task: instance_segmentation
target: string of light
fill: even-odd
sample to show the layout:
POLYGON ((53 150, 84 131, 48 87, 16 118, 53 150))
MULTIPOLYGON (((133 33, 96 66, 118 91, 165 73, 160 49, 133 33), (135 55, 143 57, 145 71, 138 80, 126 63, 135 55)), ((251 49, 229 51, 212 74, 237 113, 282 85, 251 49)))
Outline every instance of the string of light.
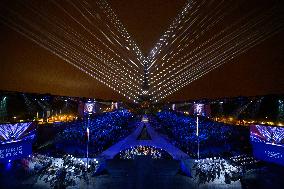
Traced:
POLYGON ((73 0, 49 0, 41 4, 35 0, 17 1, 12 5, 4 1, 0 3, 1 10, 0 21, 73 66, 132 101, 137 102, 141 100, 141 95, 149 96, 151 102, 157 102, 179 90, 224 64, 229 62, 270 37, 283 30, 283 13, 276 3, 269 7, 266 3, 254 7, 250 7, 240 15, 236 14, 242 5, 246 6, 247 1, 243 0, 236 2, 232 0, 204 0, 200 1, 194 0, 189 0, 180 12, 150 51, 148 56, 144 56, 136 43, 106 0, 100 0, 96 1, 88 0, 77 1, 73 0), (142 88, 147 85, 147 89, 142 88))
MULTIPOLYGON (((152 72, 153 77, 149 77, 153 80, 150 83, 151 87, 150 91, 150 95, 152 95, 152 101, 158 101, 173 93, 209 72, 223 64, 229 61, 263 41, 283 29, 282 18, 277 18, 277 14, 273 15, 273 13, 279 10, 272 9, 264 14, 260 13, 251 18, 257 17, 254 21, 261 18, 258 17, 266 17, 266 19, 260 20, 263 22, 254 23, 254 25, 245 24, 239 25, 234 31, 226 31, 226 29, 217 34, 217 35, 229 33, 228 36, 235 36, 235 40, 231 39, 227 41, 217 40, 215 36, 211 39, 204 42, 195 49, 186 54, 187 58, 182 58, 173 63, 158 74, 152 72), (208 49, 196 53, 195 51, 200 49, 209 43, 212 50, 208 49), (251 33, 260 30, 266 30, 261 33, 255 34, 258 37, 252 36, 251 33), (224 56, 221 52, 227 49, 231 46, 235 46, 228 51, 224 56), (217 45, 223 46, 223 50, 221 49, 212 48, 217 45), (246 48, 242 48, 242 38, 246 39, 243 44, 246 48), (273 27, 267 24, 275 22, 273 27), (244 35, 236 38, 241 32, 244 35), (167 72, 159 77, 158 77, 162 72, 167 72), (272 19, 276 17, 277 21, 272 19), (266 24, 263 28, 262 26, 266 24), (223 43, 219 43, 223 41, 223 43)), ((169 57, 173 59, 173 56, 169 57)))

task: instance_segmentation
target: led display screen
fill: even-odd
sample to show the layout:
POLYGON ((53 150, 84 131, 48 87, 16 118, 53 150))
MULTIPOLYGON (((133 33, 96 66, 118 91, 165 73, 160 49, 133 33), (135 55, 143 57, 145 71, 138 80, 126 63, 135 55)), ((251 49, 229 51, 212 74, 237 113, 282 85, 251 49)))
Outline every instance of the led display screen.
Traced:
POLYGON ((251 126, 250 127, 250 136, 253 149, 253 153, 255 157, 261 160, 262 160, 275 163, 282 165, 284 165, 284 128, 280 127, 276 127, 260 125, 253 125, 251 126))
POLYGON ((31 141, 27 140, 23 140, 25 141, 19 141, 15 142, 7 143, 0 145, 0 162, 8 162, 9 160, 13 161, 12 160, 20 159, 26 157, 27 157, 32 154, 32 145, 31 141))
POLYGON ((203 115, 204 117, 205 113, 204 104, 194 104, 194 114, 197 115, 203 115))
POLYGON ((93 102, 89 102, 85 103, 84 109, 84 113, 87 114, 95 113, 95 103, 93 102))
POLYGON ((252 125, 250 128, 251 133, 250 138, 251 136, 251 141, 256 142, 265 143, 269 143, 281 145, 284 145, 284 127, 276 127, 260 125, 252 125))
POLYGON ((35 133, 35 124, 34 124, 31 122, 23 122, 19 123, 16 123, 0 124, 0 143, 4 144, 5 143, 12 142, 33 138, 35 133))

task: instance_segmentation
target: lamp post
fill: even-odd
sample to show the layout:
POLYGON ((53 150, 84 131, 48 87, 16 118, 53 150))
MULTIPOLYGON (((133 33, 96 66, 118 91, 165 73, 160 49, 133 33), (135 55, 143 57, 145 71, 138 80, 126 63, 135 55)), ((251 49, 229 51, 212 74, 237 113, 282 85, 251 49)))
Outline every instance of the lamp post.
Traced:
POLYGON ((87 169, 88 171, 89 161, 89 137, 90 129, 89 131, 90 123, 90 116, 93 112, 95 105, 95 103, 89 99, 85 104, 84 108, 84 112, 86 116, 84 117, 87 117, 86 134, 87 139, 86 144, 87 142, 86 147, 86 151, 87 165, 87 169))
POLYGON ((90 118, 88 115, 88 123, 86 131, 87 135, 87 154, 86 152, 87 160, 87 169, 88 171, 89 161, 89 124, 90 118))
POLYGON ((204 111, 204 104, 198 104, 200 103, 196 104, 194 102, 194 113, 196 116, 196 134, 198 142, 197 145, 197 156, 199 160, 200 149, 199 151, 200 146, 199 135, 199 116, 203 116, 202 115, 204 111))
POLYGON ((197 156, 199 161, 199 119, 197 114, 196 119, 196 134, 198 141, 198 145, 197 148, 198 146, 197 152, 197 156))

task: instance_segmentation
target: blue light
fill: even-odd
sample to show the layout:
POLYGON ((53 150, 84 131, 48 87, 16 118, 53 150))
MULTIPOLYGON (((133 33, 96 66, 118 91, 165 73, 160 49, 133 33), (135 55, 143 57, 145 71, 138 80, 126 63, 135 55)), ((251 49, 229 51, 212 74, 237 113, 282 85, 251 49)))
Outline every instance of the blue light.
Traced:
POLYGON ((32 123, 30 122, 26 122, 28 123, 24 123, 6 124, 1 124, 0 127, 0 135, 2 139, 1 143, 2 142, 11 142, 15 141, 20 140, 23 135, 24 137, 24 134, 31 125, 32 123))
POLYGON ((0 145, 0 162, 9 163, 13 162, 13 160, 15 160, 25 158, 32 154, 32 145, 31 141, 25 140, 22 141, 5 143, 0 145))
MULTIPOLYGON (((12 166, 12 163, 10 162, 8 162, 5 167, 6 171, 7 171, 11 170, 12 166)), ((9 159, 9 161, 10 161, 10 160, 9 159)))
POLYGON ((281 140, 282 142, 284 138, 284 128, 279 127, 275 127, 259 125, 254 125, 256 126, 251 126, 251 140, 256 142, 260 142, 281 144, 281 140))
POLYGON ((252 125, 250 128, 251 134, 250 132, 251 144, 252 142, 254 156, 262 160, 279 164, 284 165, 284 147, 283 143, 284 135, 284 128, 279 127, 275 127, 260 125, 252 125))

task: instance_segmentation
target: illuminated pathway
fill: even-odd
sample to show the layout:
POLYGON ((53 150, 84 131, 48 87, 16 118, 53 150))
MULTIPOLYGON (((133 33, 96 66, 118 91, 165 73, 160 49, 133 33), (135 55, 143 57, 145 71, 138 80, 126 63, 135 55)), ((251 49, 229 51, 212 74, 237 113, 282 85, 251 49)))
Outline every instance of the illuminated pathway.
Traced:
POLYGON ((121 141, 120 141, 103 152, 101 153, 100 157, 107 159, 112 159, 121 151, 125 149, 129 148, 133 146, 142 145, 152 146, 165 150, 174 158, 172 159, 181 160, 189 159, 188 155, 177 148, 162 137, 151 127, 149 123, 145 123, 146 125, 147 131, 151 137, 151 140, 137 140, 143 128, 144 124, 143 122, 138 122, 139 125, 135 131, 127 137, 121 141))

